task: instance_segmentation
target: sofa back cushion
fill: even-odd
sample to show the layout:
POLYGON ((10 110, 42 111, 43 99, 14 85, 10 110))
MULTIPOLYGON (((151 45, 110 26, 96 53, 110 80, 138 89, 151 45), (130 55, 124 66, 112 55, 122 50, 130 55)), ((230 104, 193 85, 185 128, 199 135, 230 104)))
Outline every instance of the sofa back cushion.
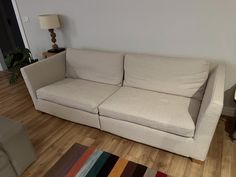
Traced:
POLYGON ((125 56, 124 68, 125 70, 124 86, 134 87, 166 93, 183 96, 197 98, 195 99, 201 100, 203 96, 205 88, 205 84, 207 80, 209 71, 209 62, 202 60, 196 60, 177 58, 172 58, 166 57, 135 54, 129 54, 125 56))
POLYGON ((78 78, 97 82, 115 85, 121 85, 123 78, 123 55, 119 53, 106 52, 91 50, 84 50, 74 49, 68 48, 66 52, 66 76, 70 78, 78 78))

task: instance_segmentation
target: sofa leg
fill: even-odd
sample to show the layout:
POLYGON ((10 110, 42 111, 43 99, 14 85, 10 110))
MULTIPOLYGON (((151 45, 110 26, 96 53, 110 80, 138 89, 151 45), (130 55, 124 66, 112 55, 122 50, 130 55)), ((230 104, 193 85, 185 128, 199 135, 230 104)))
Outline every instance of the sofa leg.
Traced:
POLYGON ((191 161, 194 163, 196 163, 200 165, 204 165, 205 161, 198 160, 191 158, 191 161))

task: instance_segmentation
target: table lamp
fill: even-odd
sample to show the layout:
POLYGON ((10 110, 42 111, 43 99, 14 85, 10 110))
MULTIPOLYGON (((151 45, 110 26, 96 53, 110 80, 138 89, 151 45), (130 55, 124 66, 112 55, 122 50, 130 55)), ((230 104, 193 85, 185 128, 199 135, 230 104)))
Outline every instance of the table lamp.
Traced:
POLYGON ((48 50, 48 52, 54 53, 58 53, 65 50, 65 48, 59 48, 57 44, 56 43, 56 33, 54 31, 55 28, 60 28, 61 25, 59 20, 59 16, 55 14, 46 14, 42 15, 39 15, 39 20, 41 29, 48 29, 48 30, 50 33, 52 44, 53 42, 52 49, 48 50))

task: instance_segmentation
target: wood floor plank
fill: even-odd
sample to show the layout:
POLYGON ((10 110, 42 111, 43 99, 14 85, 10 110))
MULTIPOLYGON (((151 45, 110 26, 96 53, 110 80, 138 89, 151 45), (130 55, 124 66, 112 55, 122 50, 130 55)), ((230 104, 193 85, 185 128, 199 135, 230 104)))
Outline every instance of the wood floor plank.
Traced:
POLYGON ((203 172, 203 168, 204 166, 200 164, 192 162, 189 160, 186 167, 184 175, 184 177, 198 177, 202 176, 203 172))
POLYGON ((208 155, 205 162, 203 173, 203 177, 207 176, 211 176, 220 177, 221 175, 221 163, 222 159, 223 143, 224 125, 222 121, 220 121, 215 132, 215 134, 213 138, 212 143, 209 150, 208 155))
POLYGON ((232 162, 231 167, 232 165, 231 172, 231 177, 234 177, 236 173, 236 167, 235 169, 236 165, 236 144, 234 140, 233 147, 233 154, 231 154, 231 155, 233 159, 232 158, 232 162))
POLYGON ((153 168, 165 173, 167 173, 168 170, 171 164, 174 154, 161 150, 159 150, 159 151, 156 158, 154 165, 153 163, 153 168))
MULTIPOLYGON (((231 175, 232 168, 234 168, 236 167, 231 165, 233 165, 233 150, 234 146, 233 146, 234 144, 231 138, 229 137, 229 133, 225 131, 223 133, 224 138, 223 136, 223 148, 222 153, 221 170, 221 177, 230 177, 231 175)), ((225 121, 224 124, 225 126, 225 121)), ((224 128, 225 130, 225 127, 224 128)))
POLYGON ((190 161, 191 160, 185 157, 181 156, 174 155, 176 156, 173 156, 172 161, 171 159, 171 164, 170 164, 168 169, 167 174, 171 176, 182 177, 183 177, 188 163, 192 163, 188 161, 190 161))
POLYGON ((0 72, 0 115, 8 117, 16 121, 20 122, 25 126, 34 147, 38 156, 38 158, 25 172, 21 177, 41 177, 47 172, 74 143, 79 143, 88 146, 93 146, 100 149, 114 154, 123 158, 139 163, 168 174, 172 177, 236 177, 236 141, 232 141, 226 131, 225 119, 220 120, 213 139, 210 148, 205 164, 201 165, 194 163, 188 158, 181 156, 159 149, 132 141, 123 138, 97 129, 67 121, 35 110, 30 96, 22 79, 19 80, 16 85, 9 85, 8 80, 10 76, 9 73, 0 72))

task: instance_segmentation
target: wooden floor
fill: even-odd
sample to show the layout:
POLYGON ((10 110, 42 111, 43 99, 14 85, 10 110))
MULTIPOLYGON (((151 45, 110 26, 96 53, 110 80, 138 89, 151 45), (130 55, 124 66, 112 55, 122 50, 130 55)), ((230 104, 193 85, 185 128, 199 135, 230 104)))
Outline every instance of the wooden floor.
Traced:
POLYGON ((9 75, 0 71, 0 115, 13 119, 24 124, 38 156, 38 160, 27 169, 23 175, 25 177, 31 176, 34 177, 39 177, 44 175, 47 171, 74 143, 78 143, 89 146, 94 146, 100 149, 110 152, 114 154, 142 164, 154 169, 157 169, 173 177, 236 177, 236 141, 232 142, 225 130, 228 126, 226 119, 222 118, 219 122, 206 160, 204 165, 200 165, 192 162, 189 158, 177 155, 158 149, 138 143, 92 128, 63 120, 47 114, 43 114, 35 110, 25 85, 22 80, 15 85, 9 87, 8 80, 9 75))

